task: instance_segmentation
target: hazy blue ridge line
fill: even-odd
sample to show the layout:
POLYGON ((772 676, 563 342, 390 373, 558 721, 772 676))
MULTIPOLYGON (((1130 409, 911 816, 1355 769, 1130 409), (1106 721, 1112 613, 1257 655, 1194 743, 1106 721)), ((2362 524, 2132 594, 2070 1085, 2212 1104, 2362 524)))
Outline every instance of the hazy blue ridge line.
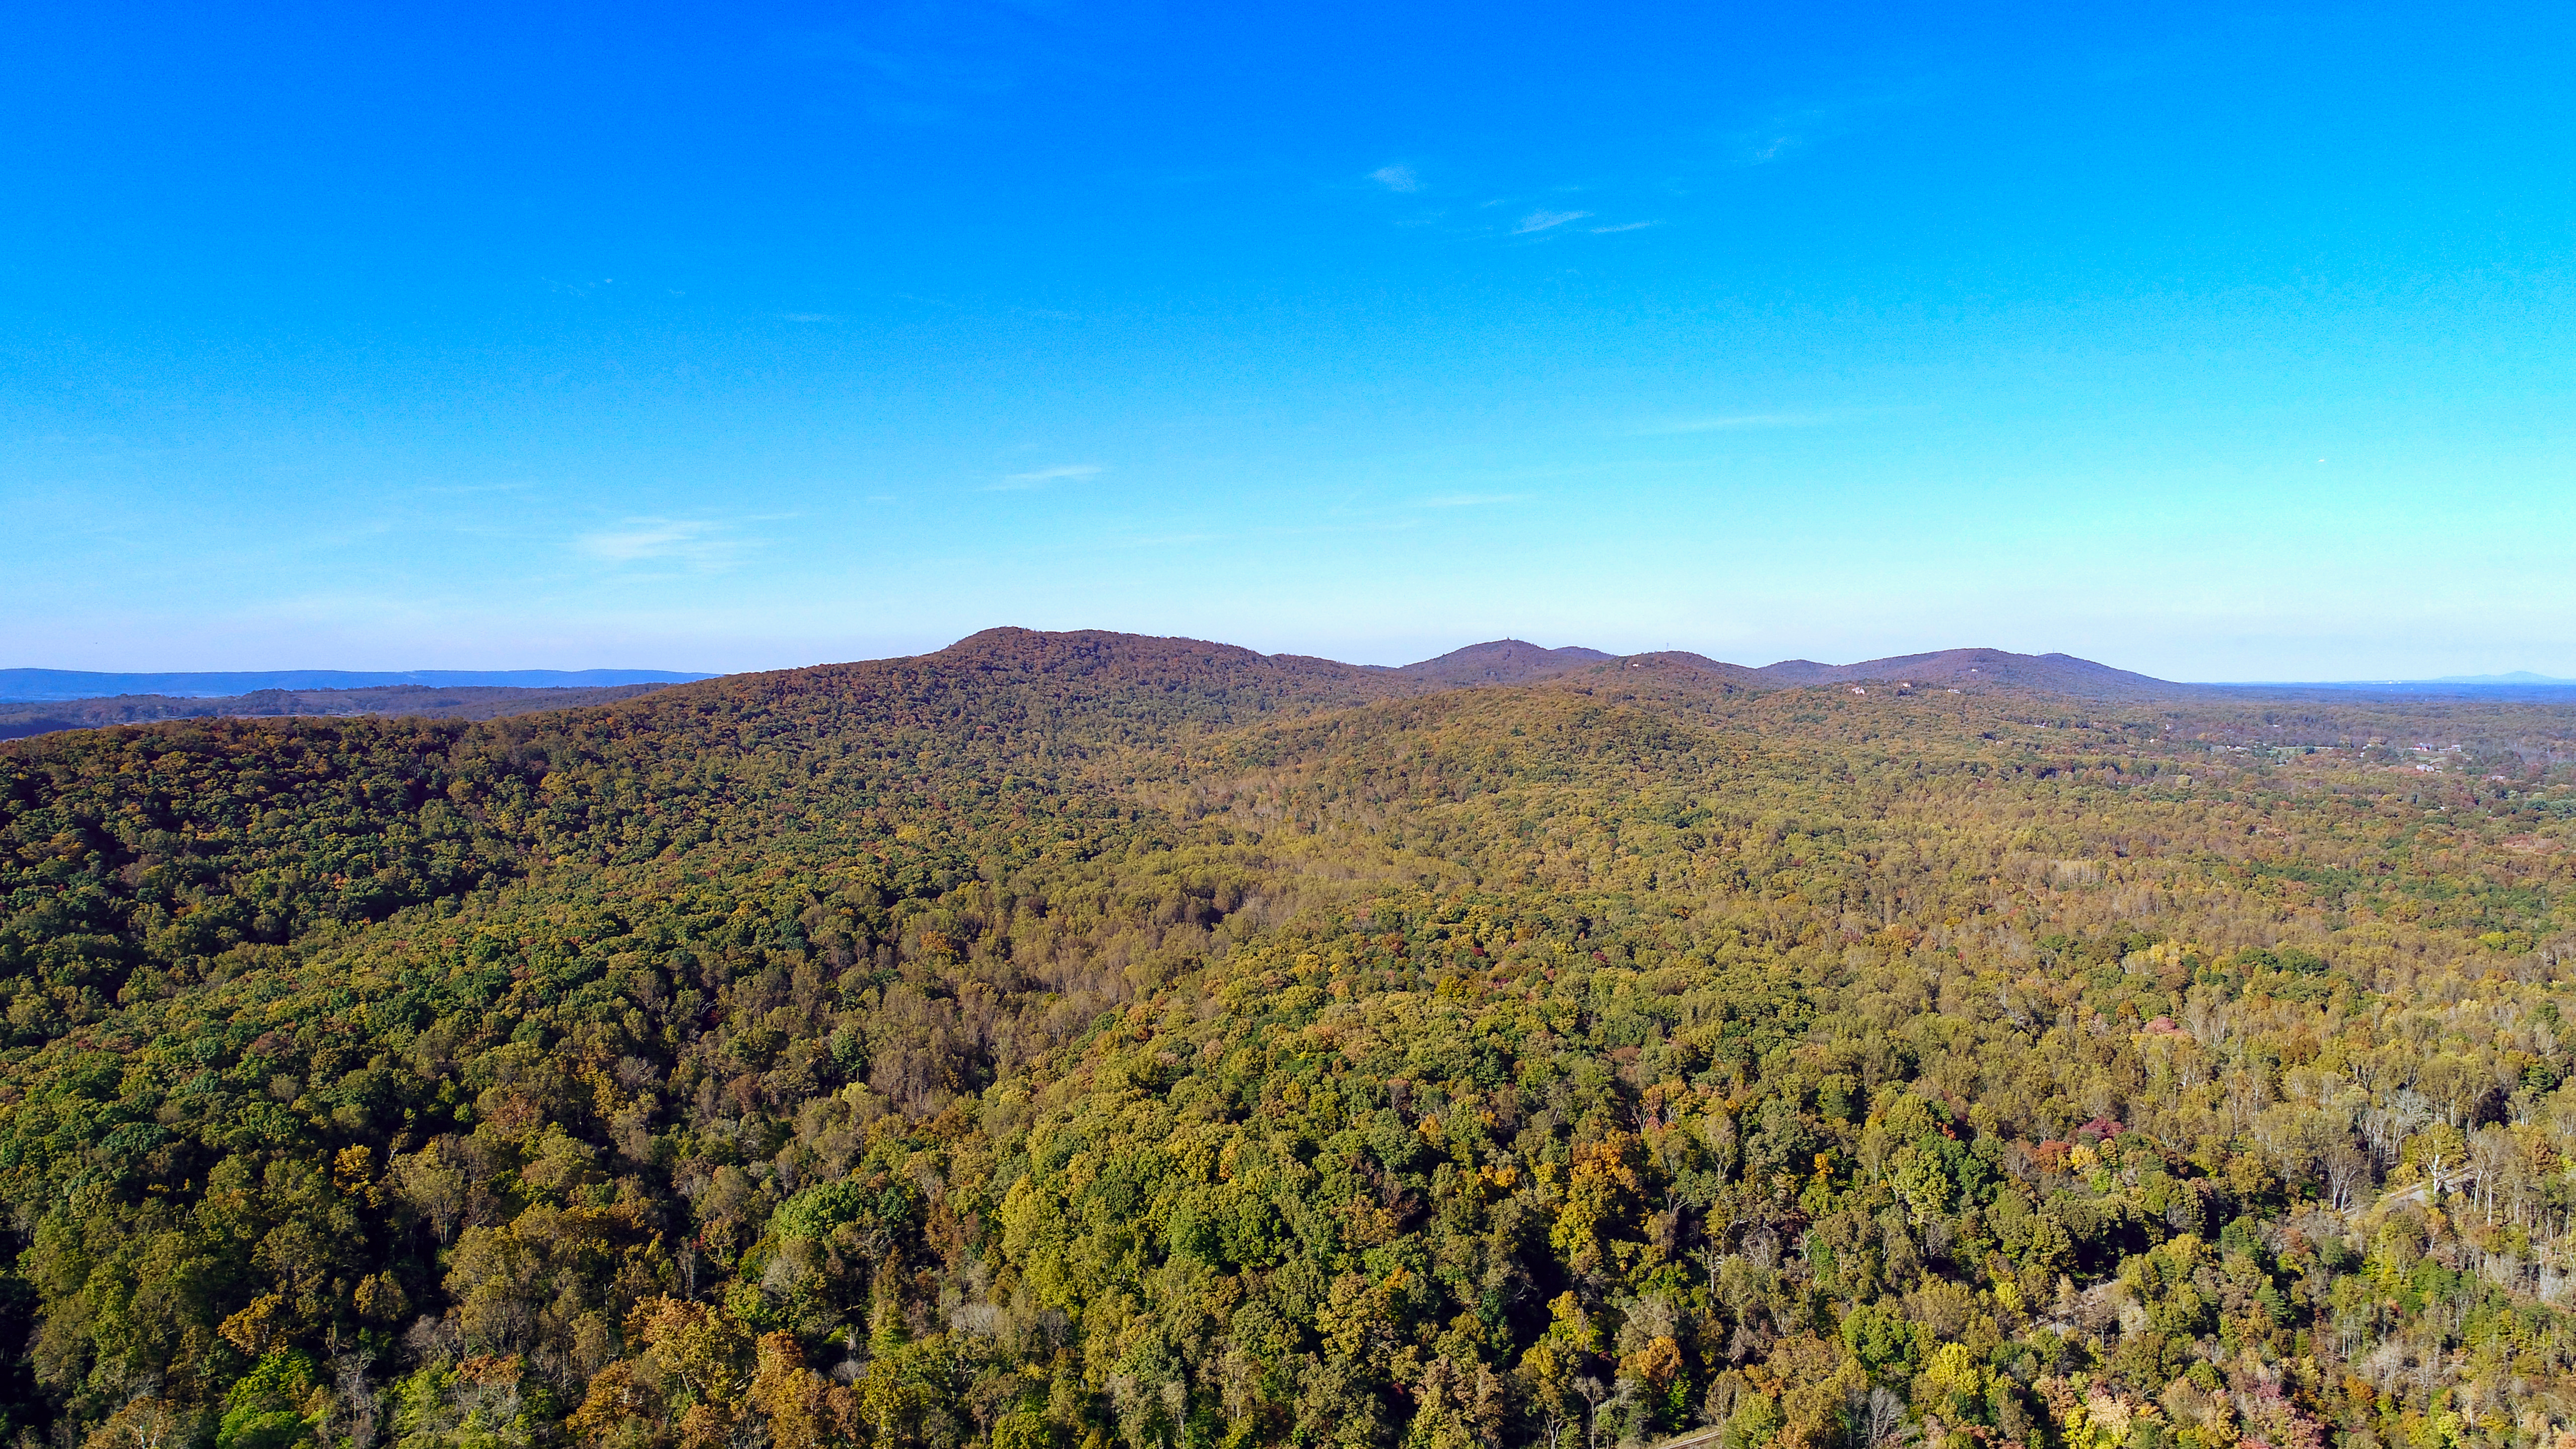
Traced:
POLYGON ((234 672, 117 673, 23 668, 0 670, 0 702, 23 703, 93 699, 126 694, 153 694, 176 697, 223 697, 263 690, 354 689, 406 685, 440 688, 479 686, 534 688, 601 687, 642 683, 681 683, 717 677, 707 673, 643 669, 454 671, 446 670, 370 672, 326 669, 234 672))

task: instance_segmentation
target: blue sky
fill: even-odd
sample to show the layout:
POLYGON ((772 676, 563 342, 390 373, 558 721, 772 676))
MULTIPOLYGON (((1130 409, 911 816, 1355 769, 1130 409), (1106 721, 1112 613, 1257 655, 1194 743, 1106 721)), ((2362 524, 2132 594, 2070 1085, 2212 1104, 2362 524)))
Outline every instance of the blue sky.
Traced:
POLYGON ((2576 121, 2563 68, 2576 18, 2565 6, 2355 8, 1212 6, 1037 4, 843 7, 16 7, 0 63, 1 664, 83 668, 767 667, 923 650, 989 624, 1130 629, 1392 663, 1489 637, 1838 661, 1959 644, 2074 652, 2173 678, 2341 678, 2530 669, 2575 676, 2576 121))

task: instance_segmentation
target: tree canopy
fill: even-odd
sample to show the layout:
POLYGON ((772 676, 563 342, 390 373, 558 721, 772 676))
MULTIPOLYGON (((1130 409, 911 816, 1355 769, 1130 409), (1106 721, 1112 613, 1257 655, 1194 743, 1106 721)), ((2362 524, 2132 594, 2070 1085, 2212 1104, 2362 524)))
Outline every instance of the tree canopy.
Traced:
POLYGON ((1957 1437, 2033 1449, 2443 1449, 2576 1443, 2576 1090, 2562 1015, 2576 978, 2569 711, 2420 701, 2074 700, 2005 689, 1748 688, 1676 656, 1591 664, 1525 687, 1470 688, 1182 641, 998 631, 929 657, 686 684, 606 706, 496 721, 216 719, 52 735, 0 747, 0 1195, 9 1215, 7 1434, 74 1445, 857 1445, 910 1449, 1609 1446, 1711 1427, 1729 1449, 1880 1449, 1957 1437))

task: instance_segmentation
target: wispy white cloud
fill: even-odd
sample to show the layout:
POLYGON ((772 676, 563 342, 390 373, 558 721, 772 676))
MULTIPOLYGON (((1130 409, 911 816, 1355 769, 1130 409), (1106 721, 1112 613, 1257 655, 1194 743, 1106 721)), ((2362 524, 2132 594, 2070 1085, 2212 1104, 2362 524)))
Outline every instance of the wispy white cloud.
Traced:
POLYGON ((1408 165, 1392 164, 1369 173, 1369 179, 1376 181, 1390 191, 1401 193, 1414 193, 1422 190, 1422 184, 1418 176, 1408 165))
POLYGON ((709 521, 654 518, 636 518, 574 537, 574 551, 601 562, 618 565, 658 563, 679 565, 693 571, 708 572, 730 567, 748 545, 721 525, 709 521))
POLYGON ((1816 145, 1841 138, 1864 122, 1865 113, 1874 108, 1867 102, 1846 101, 1803 108, 1772 116, 1735 134, 1731 139, 1738 165, 1759 166, 1781 161, 1816 145))
POLYGON ((837 320, 833 314, 809 312, 790 312, 777 314, 779 320, 800 323, 816 323, 837 320))
POLYGON ((1586 211, 1574 211, 1556 212, 1541 210, 1527 215, 1513 229, 1513 235, 1522 235, 1545 231, 1590 217, 1593 213, 1586 211))
POLYGON ((1637 230, 1663 225, 1662 220, 1646 220, 1612 225, 1597 226, 1589 229, 1593 234, 1612 234, 1637 230))
POLYGON ((1015 491, 1041 488, 1058 483, 1087 481, 1106 471, 1102 466, 1084 464, 1052 467, 1008 475, 988 487, 986 491, 1015 491))
POLYGON ((1734 133, 1729 139, 1738 165, 1757 166, 1788 160, 1808 150, 1881 125, 1897 113, 1923 104, 1952 90, 1953 80, 1940 76, 1928 76, 1886 92, 1850 96, 1778 113, 1734 133))

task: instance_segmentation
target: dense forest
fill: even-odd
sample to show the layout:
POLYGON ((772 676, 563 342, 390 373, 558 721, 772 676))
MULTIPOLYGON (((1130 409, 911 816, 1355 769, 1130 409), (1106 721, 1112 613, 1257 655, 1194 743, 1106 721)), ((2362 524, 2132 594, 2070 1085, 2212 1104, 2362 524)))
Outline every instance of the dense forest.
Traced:
POLYGON ((560 1445, 1054 1449, 1607 1448, 1708 1429, 1710 1449, 2464 1449, 2576 1447, 2576 709, 2434 700, 2081 699, 2007 688, 1756 687, 1681 655, 1590 662, 1531 684, 1480 688, 1179 641, 995 631, 933 656, 683 684, 603 706, 494 721, 222 718, 50 735, 0 746, 0 1187, 8 1216, 0 1438, 106 1449, 560 1445))

